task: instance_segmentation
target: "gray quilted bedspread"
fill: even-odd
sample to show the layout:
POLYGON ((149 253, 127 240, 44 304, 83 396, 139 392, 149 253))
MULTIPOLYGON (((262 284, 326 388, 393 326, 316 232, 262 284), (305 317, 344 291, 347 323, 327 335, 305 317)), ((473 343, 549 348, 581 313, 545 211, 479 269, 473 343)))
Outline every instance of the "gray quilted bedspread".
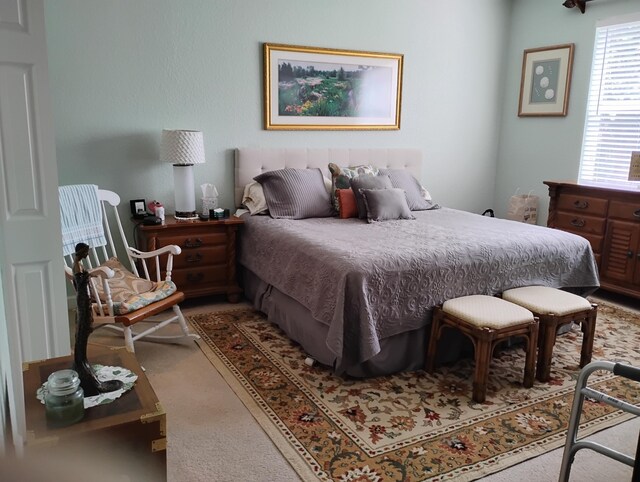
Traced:
POLYGON ((590 245, 584 238, 557 230, 444 208, 438 210, 415 212, 416 220, 402 220, 368 224, 362 220, 333 218, 294 220, 273 219, 267 216, 243 216, 246 222, 241 234, 240 263, 264 280, 308 308, 315 319, 329 326, 326 344, 336 356, 337 366, 351 365, 367 360, 380 351, 379 339, 421 327, 430 321, 430 309, 448 299, 473 294, 493 295, 514 287, 533 285, 569 288, 581 294, 588 294, 599 285, 597 269, 590 245))

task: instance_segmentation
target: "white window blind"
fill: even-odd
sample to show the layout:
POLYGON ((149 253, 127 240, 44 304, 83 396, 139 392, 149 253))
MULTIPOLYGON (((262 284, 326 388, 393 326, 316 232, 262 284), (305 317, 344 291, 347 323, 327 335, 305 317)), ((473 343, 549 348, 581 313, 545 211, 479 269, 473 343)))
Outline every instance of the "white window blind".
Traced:
POLYGON ((631 151, 640 150, 640 20, 597 27, 596 36, 580 167, 579 182, 583 184, 601 185, 635 190, 640 189, 640 183, 628 181, 631 151))

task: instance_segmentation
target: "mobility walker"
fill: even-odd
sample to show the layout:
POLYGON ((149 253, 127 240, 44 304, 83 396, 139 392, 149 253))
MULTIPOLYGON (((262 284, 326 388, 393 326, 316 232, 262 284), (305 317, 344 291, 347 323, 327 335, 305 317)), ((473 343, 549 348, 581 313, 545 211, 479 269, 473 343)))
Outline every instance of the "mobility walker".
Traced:
POLYGON ((640 439, 635 459, 618 451, 589 440, 576 441, 584 398, 588 397, 607 404, 640 417, 640 407, 618 399, 587 387, 587 381, 590 374, 597 370, 604 370, 611 371, 616 375, 640 382, 640 369, 629 365, 604 361, 596 361, 588 364, 581 370, 577 382, 564 450, 559 479, 560 482, 568 482, 572 463, 578 450, 588 448, 630 466, 634 468, 632 482, 640 481, 640 439))

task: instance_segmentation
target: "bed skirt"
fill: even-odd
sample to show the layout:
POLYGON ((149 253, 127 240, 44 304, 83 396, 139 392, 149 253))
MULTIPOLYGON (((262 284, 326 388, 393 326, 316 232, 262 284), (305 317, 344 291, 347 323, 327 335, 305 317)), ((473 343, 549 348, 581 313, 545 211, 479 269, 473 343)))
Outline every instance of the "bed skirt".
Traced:
MULTIPOLYGON (((398 372, 422 369, 424 365, 430 328, 430 320, 424 327, 379 340, 381 351, 371 359, 356 365, 348 366, 335 366, 336 356, 328 348, 326 344, 328 325, 313 318, 309 310, 295 300, 264 281, 248 269, 242 267, 242 279, 246 298, 252 303, 254 308, 264 313, 270 322, 275 324, 286 333, 288 337, 301 345, 307 354, 317 362, 333 368, 337 373, 359 378, 385 375, 398 372)), ((439 364, 454 361, 473 352, 472 344, 468 339, 456 331, 446 330, 440 340, 439 347, 446 346, 446 349, 439 349, 437 360, 439 364)))

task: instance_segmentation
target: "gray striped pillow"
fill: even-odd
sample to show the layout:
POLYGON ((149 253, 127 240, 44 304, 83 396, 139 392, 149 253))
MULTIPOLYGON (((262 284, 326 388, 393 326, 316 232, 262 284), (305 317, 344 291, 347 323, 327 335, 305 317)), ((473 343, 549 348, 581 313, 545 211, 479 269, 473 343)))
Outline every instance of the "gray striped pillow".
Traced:
POLYGON ((264 172, 253 179, 262 185, 270 215, 274 218, 291 219, 299 219, 317 217, 329 217, 335 214, 331 205, 330 197, 325 187, 323 175, 320 169, 302 169, 287 168, 279 170, 264 172))
POLYGON ((410 172, 399 169, 380 169, 379 175, 388 175, 394 188, 399 188, 405 190, 408 206, 413 211, 422 210, 436 209, 440 207, 432 201, 424 198, 422 192, 423 189, 420 183, 410 172))

